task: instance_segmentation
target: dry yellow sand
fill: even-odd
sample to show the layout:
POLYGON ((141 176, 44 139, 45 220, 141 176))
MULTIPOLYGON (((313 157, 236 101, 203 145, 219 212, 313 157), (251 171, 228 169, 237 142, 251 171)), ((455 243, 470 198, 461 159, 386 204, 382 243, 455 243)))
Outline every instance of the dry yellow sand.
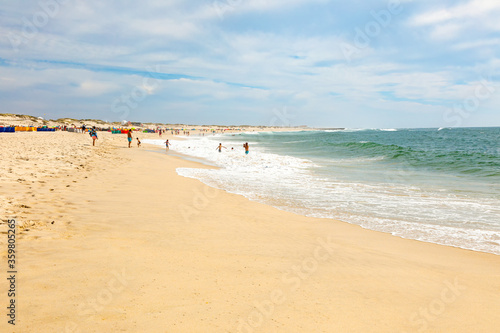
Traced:
MULTIPOLYGON (((2 313, 0 332, 367 332, 496 332, 500 326, 500 256, 402 239, 333 220, 309 218, 281 211, 220 190, 210 188, 195 180, 177 176, 176 167, 202 167, 198 164, 171 156, 154 146, 128 149, 125 136, 99 133, 98 147, 92 147, 88 135, 69 133, 17 133, 0 135, 2 219, 16 217, 20 225, 18 239, 18 292, 17 325, 13 328, 7 324, 7 317, 2 313)), ((0 276, 1 307, 6 314, 8 285, 5 276, 0 276)), ((1 233, 2 267, 6 267, 6 234, 1 233)))

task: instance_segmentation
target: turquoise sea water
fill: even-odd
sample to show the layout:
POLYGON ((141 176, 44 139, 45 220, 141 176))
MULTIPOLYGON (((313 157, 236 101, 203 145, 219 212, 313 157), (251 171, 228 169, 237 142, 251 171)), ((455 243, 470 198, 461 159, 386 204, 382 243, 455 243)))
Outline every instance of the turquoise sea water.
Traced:
POLYGON ((208 184, 286 210, 309 216, 337 219, 372 229, 391 233, 398 236, 492 253, 500 254, 500 128, 445 128, 441 129, 384 129, 255 133, 246 133, 207 138, 194 138, 176 145, 179 151, 207 159, 220 166, 221 170, 179 169, 178 174, 199 179, 208 184), (220 154, 214 150, 219 141, 229 148, 220 154), (244 155, 242 142, 250 142, 250 155, 244 155))
POLYGON ((308 159, 322 167, 314 171, 318 174, 340 179, 372 183, 391 183, 432 187, 438 190, 448 190, 452 192, 472 193, 500 199, 500 128, 445 128, 443 129, 417 129, 347 130, 310 132, 261 134, 257 135, 242 135, 243 138, 253 141, 261 147, 273 152, 308 159))

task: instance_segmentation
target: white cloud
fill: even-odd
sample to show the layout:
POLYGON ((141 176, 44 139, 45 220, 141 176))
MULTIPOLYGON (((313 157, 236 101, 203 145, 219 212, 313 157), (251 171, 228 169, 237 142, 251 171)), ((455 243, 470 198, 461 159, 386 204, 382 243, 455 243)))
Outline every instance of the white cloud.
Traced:
POLYGON ((157 38, 162 38, 189 39, 191 38, 200 32, 199 27, 192 22, 184 20, 178 20, 165 18, 163 19, 135 20, 124 24, 128 25, 131 33, 137 33, 149 36, 153 35, 157 38))
POLYGON ((416 16, 412 19, 413 25, 429 25, 443 23, 452 20, 458 20, 470 18, 479 18, 483 16, 490 16, 495 11, 500 10, 500 3, 496 0, 471 0, 469 2, 444 9, 432 10, 416 16))
MULTIPOLYGON (((60 108, 63 113, 69 104, 86 112, 110 113, 110 106, 115 99, 139 89, 147 89, 147 100, 132 112, 137 116, 160 114, 164 110, 190 110, 195 116, 198 109, 206 113, 224 108, 232 112, 268 110, 287 104, 306 115, 334 112, 338 115, 349 112, 360 114, 365 110, 382 110, 393 115, 402 108, 417 112, 435 112, 445 104, 461 100, 473 90, 478 78, 473 74, 479 70, 494 74, 500 72, 500 62, 496 57, 499 38, 484 33, 500 30, 497 1, 475 0, 451 6, 430 9, 429 2, 424 2, 425 10, 412 17, 413 9, 423 5, 407 3, 403 8, 413 23, 401 25, 400 20, 392 20, 391 27, 370 40, 370 45, 359 50, 350 63, 346 62, 340 46, 356 25, 361 27, 367 19, 344 18, 342 12, 312 13, 313 6, 303 13, 297 12, 313 2, 308 0, 222 0, 197 2, 156 0, 134 5, 130 2, 111 1, 96 3, 88 1, 74 0, 74 6, 66 6, 15 54, 7 39, 0 40, 0 90, 7 96, 18 96, 3 104, 14 108, 26 106, 19 101, 31 98, 38 101, 37 110, 60 108), (143 80, 149 68, 165 74, 177 74, 194 77, 174 80, 161 80, 159 85, 144 87, 143 80), (287 13, 308 15, 303 31, 285 18, 287 13), (276 22, 272 18, 264 22, 248 20, 263 12, 276 14, 276 22), (421 38, 409 38, 426 34, 439 43, 431 43, 421 38), (241 20, 224 20, 231 15, 238 16, 241 20), (460 52, 461 57, 453 57, 460 50, 474 50, 474 52, 460 52), (219 9, 224 8, 222 18, 219 9)), ((8 20, 0 22, 0 35, 21 31, 22 27, 15 24, 23 15, 29 18, 30 12, 38 8, 34 0, 31 7, 25 9, 21 4, 0 5, 0 10, 10 12, 8 20)), ((364 4, 367 16, 376 5, 364 4)), ((366 121, 380 121, 375 115, 366 121)), ((317 4, 327 0, 312 0, 317 4)), ((264 21, 271 15, 262 15, 264 21)))
POLYGON ((445 24, 437 25, 431 33, 430 35, 433 39, 440 40, 448 40, 453 39, 461 34, 462 30, 464 29, 464 25, 462 23, 462 25, 454 23, 447 23, 445 24))
POLYGON ((500 2, 496 0, 472 0, 465 3, 450 7, 431 10, 414 16, 410 20, 412 26, 423 27, 428 27, 431 29, 430 34, 430 38, 441 41, 457 39, 464 35, 477 32, 482 33, 489 31, 499 31, 500 27, 498 20, 500 9, 500 2))
POLYGON ((437 10, 433 12, 427 12, 423 14, 421 14, 413 18, 413 24, 418 26, 422 25, 426 25, 440 23, 449 20, 453 18, 453 14, 449 10, 445 9, 440 9, 442 10, 437 10))
POLYGON ((500 45, 500 39, 496 38, 491 38, 487 39, 484 39, 476 40, 468 42, 462 42, 456 44, 452 47, 458 50, 475 49, 480 48, 486 46, 495 46, 500 45))
POLYGON ((117 91, 119 87, 115 83, 105 82, 94 80, 86 80, 81 82, 79 86, 80 92, 82 95, 89 96, 101 96, 113 92, 117 91))
POLYGON ((199 20, 222 20, 227 16, 237 14, 241 15, 253 12, 266 12, 290 10, 298 6, 316 3, 328 3, 328 0, 275 0, 271 1, 267 0, 212 0, 206 5, 199 8, 191 14, 191 18, 199 20))

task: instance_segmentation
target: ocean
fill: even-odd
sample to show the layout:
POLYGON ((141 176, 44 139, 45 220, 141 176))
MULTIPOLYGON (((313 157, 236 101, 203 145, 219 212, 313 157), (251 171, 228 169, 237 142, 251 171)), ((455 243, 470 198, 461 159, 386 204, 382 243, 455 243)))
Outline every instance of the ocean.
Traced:
MULTIPOLYGON (((496 254, 500 254, 500 128, 438 128, 432 129, 357 129, 287 132, 252 132, 200 137, 196 134, 186 140, 172 140, 172 151, 202 159, 221 168, 215 169, 178 168, 177 173, 182 176, 198 179, 207 185, 245 196, 251 200, 268 204, 283 210, 314 217, 335 219, 359 225, 365 228, 389 233, 401 237, 496 254), (250 153, 245 155, 242 144, 249 141, 250 153), (226 147, 220 154, 216 149, 220 142, 226 147)), ((143 140, 147 142, 164 145, 162 140, 143 140)))

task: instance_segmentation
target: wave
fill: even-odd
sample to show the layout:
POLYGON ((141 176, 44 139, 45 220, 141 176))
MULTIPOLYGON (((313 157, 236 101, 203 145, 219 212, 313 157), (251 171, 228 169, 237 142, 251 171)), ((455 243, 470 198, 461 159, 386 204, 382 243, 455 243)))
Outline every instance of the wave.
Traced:
POLYGON ((361 158, 343 158, 330 160, 328 161, 329 163, 338 164, 349 164, 349 165, 361 163, 372 162, 382 161, 386 159, 386 158, 382 156, 377 156, 379 157, 361 158))
POLYGON ((419 149, 393 144, 383 144, 369 141, 329 143, 332 149, 336 151, 340 150, 348 152, 353 155, 364 158, 374 158, 379 157, 388 161, 392 161, 413 167, 441 171, 449 171, 453 173, 473 175, 488 177, 497 176, 500 172, 500 159, 497 155, 486 152, 446 151, 442 151, 430 149, 419 149))
POLYGON ((353 128, 344 128, 346 129, 330 130, 325 130, 322 132, 353 132, 372 131, 379 131, 390 132, 394 132, 398 131, 398 129, 390 128, 385 129, 369 128, 357 128, 359 129, 353 128))
MULTIPOLYGON (((494 234, 498 234, 498 197, 469 195, 460 182, 456 187, 425 187, 426 183, 418 183, 419 172, 415 177, 403 177, 397 182, 387 181, 386 175, 402 166, 411 170, 431 169, 444 171, 447 176, 454 167, 465 175, 460 179, 467 179, 466 174, 485 174, 485 170, 500 170, 498 156, 483 153, 452 150, 455 146, 444 145, 449 151, 438 146, 430 147, 426 144, 432 140, 421 143, 423 135, 418 134, 407 141, 401 140, 396 134, 373 131, 347 134, 326 133, 273 135, 248 138, 252 141, 259 141, 261 145, 250 144, 250 154, 246 156, 238 138, 221 140, 225 148, 221 154, 216 150, 219 140, 215 138, 189 138, 185 140, 172 142, 172 150, 185 154, 208 160, 222 168, 216 169, 177 168, 178 175, 198 179, 210 186, 219 188, 285 210, 305 215, 338 219, 370 229, 391 233, 398 236, 500 254, 498 238, 494 238, 494 234), (295 156, 283 155, 282 151, 295 156), (414 145, 405 146, 407 142, 414 145), (371 167, 377 164, 382 167, 371 167), (457 186, 460 191, 454 191, 457 186)), ((162 146, 164 140, 151 140, 162 146)))
MULTIPOLYGON (((258 142, 249 142, 250 147, 250 154, 245 155, 241 142, 231 142, 223 143, 224 148, 221 153, 216 150, 219 142, 210 138, 186 138, 183 140, 170 140, 172 145, 171 150, 184 154, 207 160, 225 169, 261 169, 276 170, 278 176, 280 172, 307 168, 316 166, 313 162, 307 159, 275 154, 266 152, 258 146, 258 142)), ((144 140, 144 142, 161 146, 164 146, 164 141, 155 139, 153 140, 144 140)))
POLYGON ((356 132, 367 131, 371 129, 365 129, 357 128, 359 129, 353 128, 345 128, 345 129, 337 131, 338 130, 326 130, 325 132, 356 132))
POLYGON ((308 142, 308 140, 297 140, 295 141, 287 141, 281 143, 283 144, 298 143, 308 142))

